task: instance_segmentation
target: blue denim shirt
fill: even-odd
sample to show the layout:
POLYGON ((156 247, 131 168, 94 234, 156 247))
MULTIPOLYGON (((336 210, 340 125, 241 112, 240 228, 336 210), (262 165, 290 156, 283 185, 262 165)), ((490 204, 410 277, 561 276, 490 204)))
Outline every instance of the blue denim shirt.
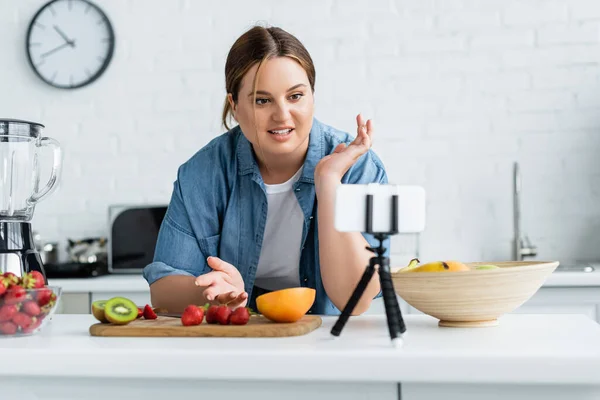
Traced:
MULTIPOLYGON (((245 289, 250 297, 249 306, 255 309, 254 282, 260 255, 267 215, 267 200, 265 188, 250 142, 245 138, 240 128, 236 127, 214 139, 179 167, 171 199, 160 229, 153 262, 145 267, 143 275, 149 284, 168 275, 198 276, 212 271, 206 261, 208 256, 216 256, 237 267, 245 283, 245 289)), ((304 215, 299 272, 299 281, 302 286, 316 289, 316 298, 310 312, 314 314, 339 314, 340 312, 329 299, 323 285, 320 272, 317 207, 314 179, 315 167, 323 157, 333 152, 337 145, 342 142, 349 144, 353 139, 349 134, 337 130, 314 119, 309 138, 308 150, 301 176, 294 186, 295 194, 304 215)), ((387 184, 387 176, 383 164, 373 151, 370 150, 357 160, 342 178, 342 183, 362 184, 374 182, 387 184)), ((377 246, 379 242, 370 234, 362 233, 371 246, 377 246)), ((389 255, 389 238, 384 244, 389 255)))

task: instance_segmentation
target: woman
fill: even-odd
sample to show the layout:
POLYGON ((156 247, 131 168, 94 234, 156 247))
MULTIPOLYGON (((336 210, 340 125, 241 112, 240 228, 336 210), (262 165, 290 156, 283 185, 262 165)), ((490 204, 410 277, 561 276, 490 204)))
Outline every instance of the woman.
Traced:
MULTIPOLYGON (((310 312, 320 314, 340 314, 373 255, 365 247, 379 243, 370 235, 357 232, 339 232, 334 229, 334 202, 336 186, 341 183, 387 183, 387 176, 381 160, 370 150, 374 124, 357 115, 357 135, 355 139, 313 118, 314 108, 315 70, 310 54, 295 37, 279 28, 265 28, 256 26, 242 35, 232 46, 225 65, 227 97, 223 113, 223 125, 228 129, 227 120, 231 115, 239 125, 210 142, 180 167, 169 207, 160 229, 154 261, 144 269, 144 276, 150 285, 152 305, 179 312, 189 304, 228 304, 233 307, 248 305, 255 309, 255 298, 264 292, 291 287, 304 286, 316 289, 316 299, 310 312)), ((375 275, 354 310, 354 315, 364 312, 380 291, 379 280, 375 275)))

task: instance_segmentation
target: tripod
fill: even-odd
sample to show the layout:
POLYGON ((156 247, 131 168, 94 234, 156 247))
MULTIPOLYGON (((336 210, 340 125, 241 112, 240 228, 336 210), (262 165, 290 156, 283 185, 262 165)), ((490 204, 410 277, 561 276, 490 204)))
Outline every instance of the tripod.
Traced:
POLYGON ((380 282, 386 313, 387 322, 392 343, 397 347, 402 345, 402 335, 406 330, 406 328, 396 296, 391 275, 389 264, 389 258, 383 256, 386 250, 382 243, 391 235, 398 233, 398 223, 397 219, 398 211, 398 195, 392 195, 391 222, 392 227, 390 232, 373 232, 373 195, 368 194, 366 200, 366 233, 374 234, 375 238, 379 241, 379 246, 375 248, 365 247, 370 251, 376 254, 370 261, 350 298, 332 329, 331 334, 337 337, 341 332, 375 272, 375 266, 379 266, 378 270, 380 282))

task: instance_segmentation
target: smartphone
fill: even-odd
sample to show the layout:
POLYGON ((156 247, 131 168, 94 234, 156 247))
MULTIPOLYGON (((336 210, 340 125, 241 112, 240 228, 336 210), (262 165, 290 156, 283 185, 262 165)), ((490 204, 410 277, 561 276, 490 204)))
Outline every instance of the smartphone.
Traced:
POLYGON ((393 196, 397 195, 397 206, 396 221, 398 233, 413 233, 422 232, 425 228, 425 216, 426 200, 424 187, 413 185, 373 184, 340 184, 336 189, 334 225, 335 229, 341 232, 367 232, 367 196, 372 194, 372 203, 371 232, 384 233, 391 232, 395 226, 392 220, 393 212, 393 196))

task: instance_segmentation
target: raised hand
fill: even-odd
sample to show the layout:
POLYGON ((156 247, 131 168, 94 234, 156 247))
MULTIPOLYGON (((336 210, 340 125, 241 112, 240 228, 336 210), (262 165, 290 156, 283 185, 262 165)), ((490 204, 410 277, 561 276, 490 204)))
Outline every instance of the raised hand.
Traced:
POLYGON ((357 125, 357 135, 354 141, 347 146, 341 142, 335 149, 333 153, 326 156, 317 164, 315 171, 315 178, 318 187, 320 181, 331 178, 339 181, 346 172, 356 161, 356 160, 370 149, 372 144, 372 137, 374 133, 373 123, 370 119, 365 122, 361 114, 356 117, 357 125))
POLYGON ((245 291, 244 286, 244 282, 237 268, 217 257, 209 257, 207 260, 208 264, 214 271, 198 276, 195 281, 196 286, 205 287, 203 294, 208 301, 222 304, 226 304, 234 308, 247 305, 248 295, 245 291))

